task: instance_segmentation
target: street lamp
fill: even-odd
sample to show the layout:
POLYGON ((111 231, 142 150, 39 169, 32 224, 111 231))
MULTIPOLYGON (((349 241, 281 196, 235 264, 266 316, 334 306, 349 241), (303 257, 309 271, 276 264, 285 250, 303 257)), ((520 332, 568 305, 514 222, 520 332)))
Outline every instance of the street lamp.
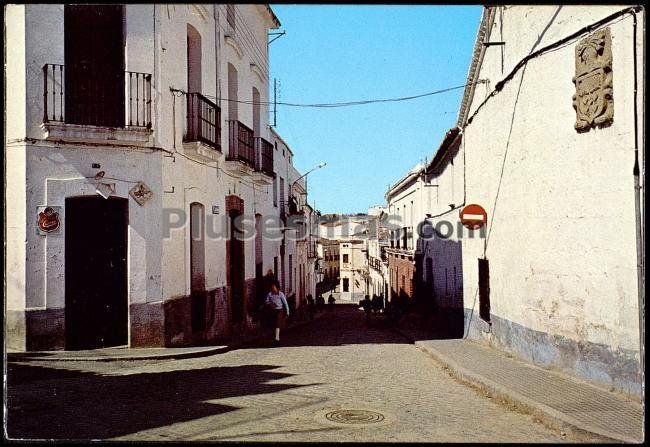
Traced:
POLYGON ((293 189, 293 186, 301 179, 305 177, 310 173, 317 169, 319 169, 325 167, 327 163, 325 162, 321 162, 316 166, 309 170, 294 181, 291 185, 291 189, 293 189))
MULTIPOLYGON (((299 177, 291 183, 289 190, 292 197, 293 197, 293 186, 300 180, 315 170, 325 167, 327 164, 326 162, 322 162, 317 165, 299 177)), ((304 191, 305 198, 305 202, 307 201, 306 196, 307 198, 307 189, 306 180, 305 182, 305 193, 304 191)))

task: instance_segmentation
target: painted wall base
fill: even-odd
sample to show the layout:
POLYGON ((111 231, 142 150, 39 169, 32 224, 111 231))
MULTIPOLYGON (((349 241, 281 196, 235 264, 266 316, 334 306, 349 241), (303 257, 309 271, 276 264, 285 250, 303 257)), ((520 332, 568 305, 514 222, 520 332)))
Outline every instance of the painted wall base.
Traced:
POLYGON ((62 350, 65 346, 65 314, 64 309, 44 309, 20 311, 12 310, 7 311, 5 332, 7 348, 21 352, 28 351, 62 350))
MULTIPOLYGON (((206 291, 200 298, 205 308, 205 328, 201 330, 192 330, 192 296, 182 296, 173 298, 165 302, 131 304, 129 308, 130 328, 130 347, 136 348, 149 347, 178 347, 205 344, 216 340, 235 337, 246 338, 259 332, 259 319, 255 317, 259 306, 255 298, 255 279, 247 279, 245 283, 246 313, 244 321, 236 325, 231 324, 231 314, 227 286, 206 291)), ((20 311, 12 310, 7 311, 6 322, 6 343, 8 349, 19 352, 61 350, 65 350, 65 309, 53 309, 20 311)))
POLYGON ((598 385, 636 396, 642 396, 642 387, 638 352, 621 349, 613 350, 607 345, 572 340, 565 337, 534 330, 491 314, 491 325, 480 319, 477 312, 466 308, 464 312, 465 316, 465 332, 470 339, 487 341, 491 346, 508 352, 524 361, 561 371, 598 385))

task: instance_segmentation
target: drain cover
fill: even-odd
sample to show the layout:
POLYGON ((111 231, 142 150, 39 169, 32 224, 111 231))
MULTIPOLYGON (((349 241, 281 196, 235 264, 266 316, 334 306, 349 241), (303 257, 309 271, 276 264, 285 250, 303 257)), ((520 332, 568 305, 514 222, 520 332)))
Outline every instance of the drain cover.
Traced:
POLYGON ((384 416, 380 413, 363 410, 337 410, 327 413, 325 416, 328 420, 339 423, 350 424, 363 424, 380 422, 384 420, 384 416))

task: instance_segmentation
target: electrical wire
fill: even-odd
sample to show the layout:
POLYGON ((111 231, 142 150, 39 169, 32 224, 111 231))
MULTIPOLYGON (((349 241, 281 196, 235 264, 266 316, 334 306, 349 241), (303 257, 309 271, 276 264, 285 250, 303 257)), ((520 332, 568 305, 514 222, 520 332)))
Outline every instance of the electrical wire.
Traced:
MULTIPOLYGON (((252 105, 280 105, 293 107, 316 108, 331 108, 352 106, 379 103, 398 102, 407 101, 440 94, 464 88, 472 84, 468 83, 430 92, 414 95, 394 98, 374 99, 343 102, 323 103, 299 103, 281 102, 259 101, 257 102, 245 100, 237 100, 225 98, 220 98, 213 95, 204 94, 202 95, 216 101, 222 101, 233 102, 252 105)), ((184 91, 179 89, 172 90, 183 94, 188 94, 184 91)), ((483 80, 479 80, 475 84, 483 83, 483 80)))
POLYGON ((591 32, 624 15, 642 10, 642 6, 634 6, 619 11, 582 28, 575 32, 536 51, 529 54, 518 62, 510 72, 500 81, 496 84, 494 89, 477 107, 470 117, 466 121, 468 126, 472 121, 490 99, 498 94, 508 82, 512 80, 517 72, 525 66, 529 61, 542 55, 548 52, 556 50, 573 42, 585 34, 591 32))

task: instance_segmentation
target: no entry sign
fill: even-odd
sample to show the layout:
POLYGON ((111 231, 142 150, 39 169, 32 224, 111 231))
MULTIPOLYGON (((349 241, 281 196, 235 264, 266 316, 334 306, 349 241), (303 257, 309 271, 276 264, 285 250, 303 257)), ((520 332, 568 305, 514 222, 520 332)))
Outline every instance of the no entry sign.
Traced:
POLYGON ((470 204, 461 209, 460 214, 460 219, 462 224, 466 227, 470 229, 478 229, 482 227, 487 221, 487 214, 483 207, 479 205, 475 204, 470 204))

